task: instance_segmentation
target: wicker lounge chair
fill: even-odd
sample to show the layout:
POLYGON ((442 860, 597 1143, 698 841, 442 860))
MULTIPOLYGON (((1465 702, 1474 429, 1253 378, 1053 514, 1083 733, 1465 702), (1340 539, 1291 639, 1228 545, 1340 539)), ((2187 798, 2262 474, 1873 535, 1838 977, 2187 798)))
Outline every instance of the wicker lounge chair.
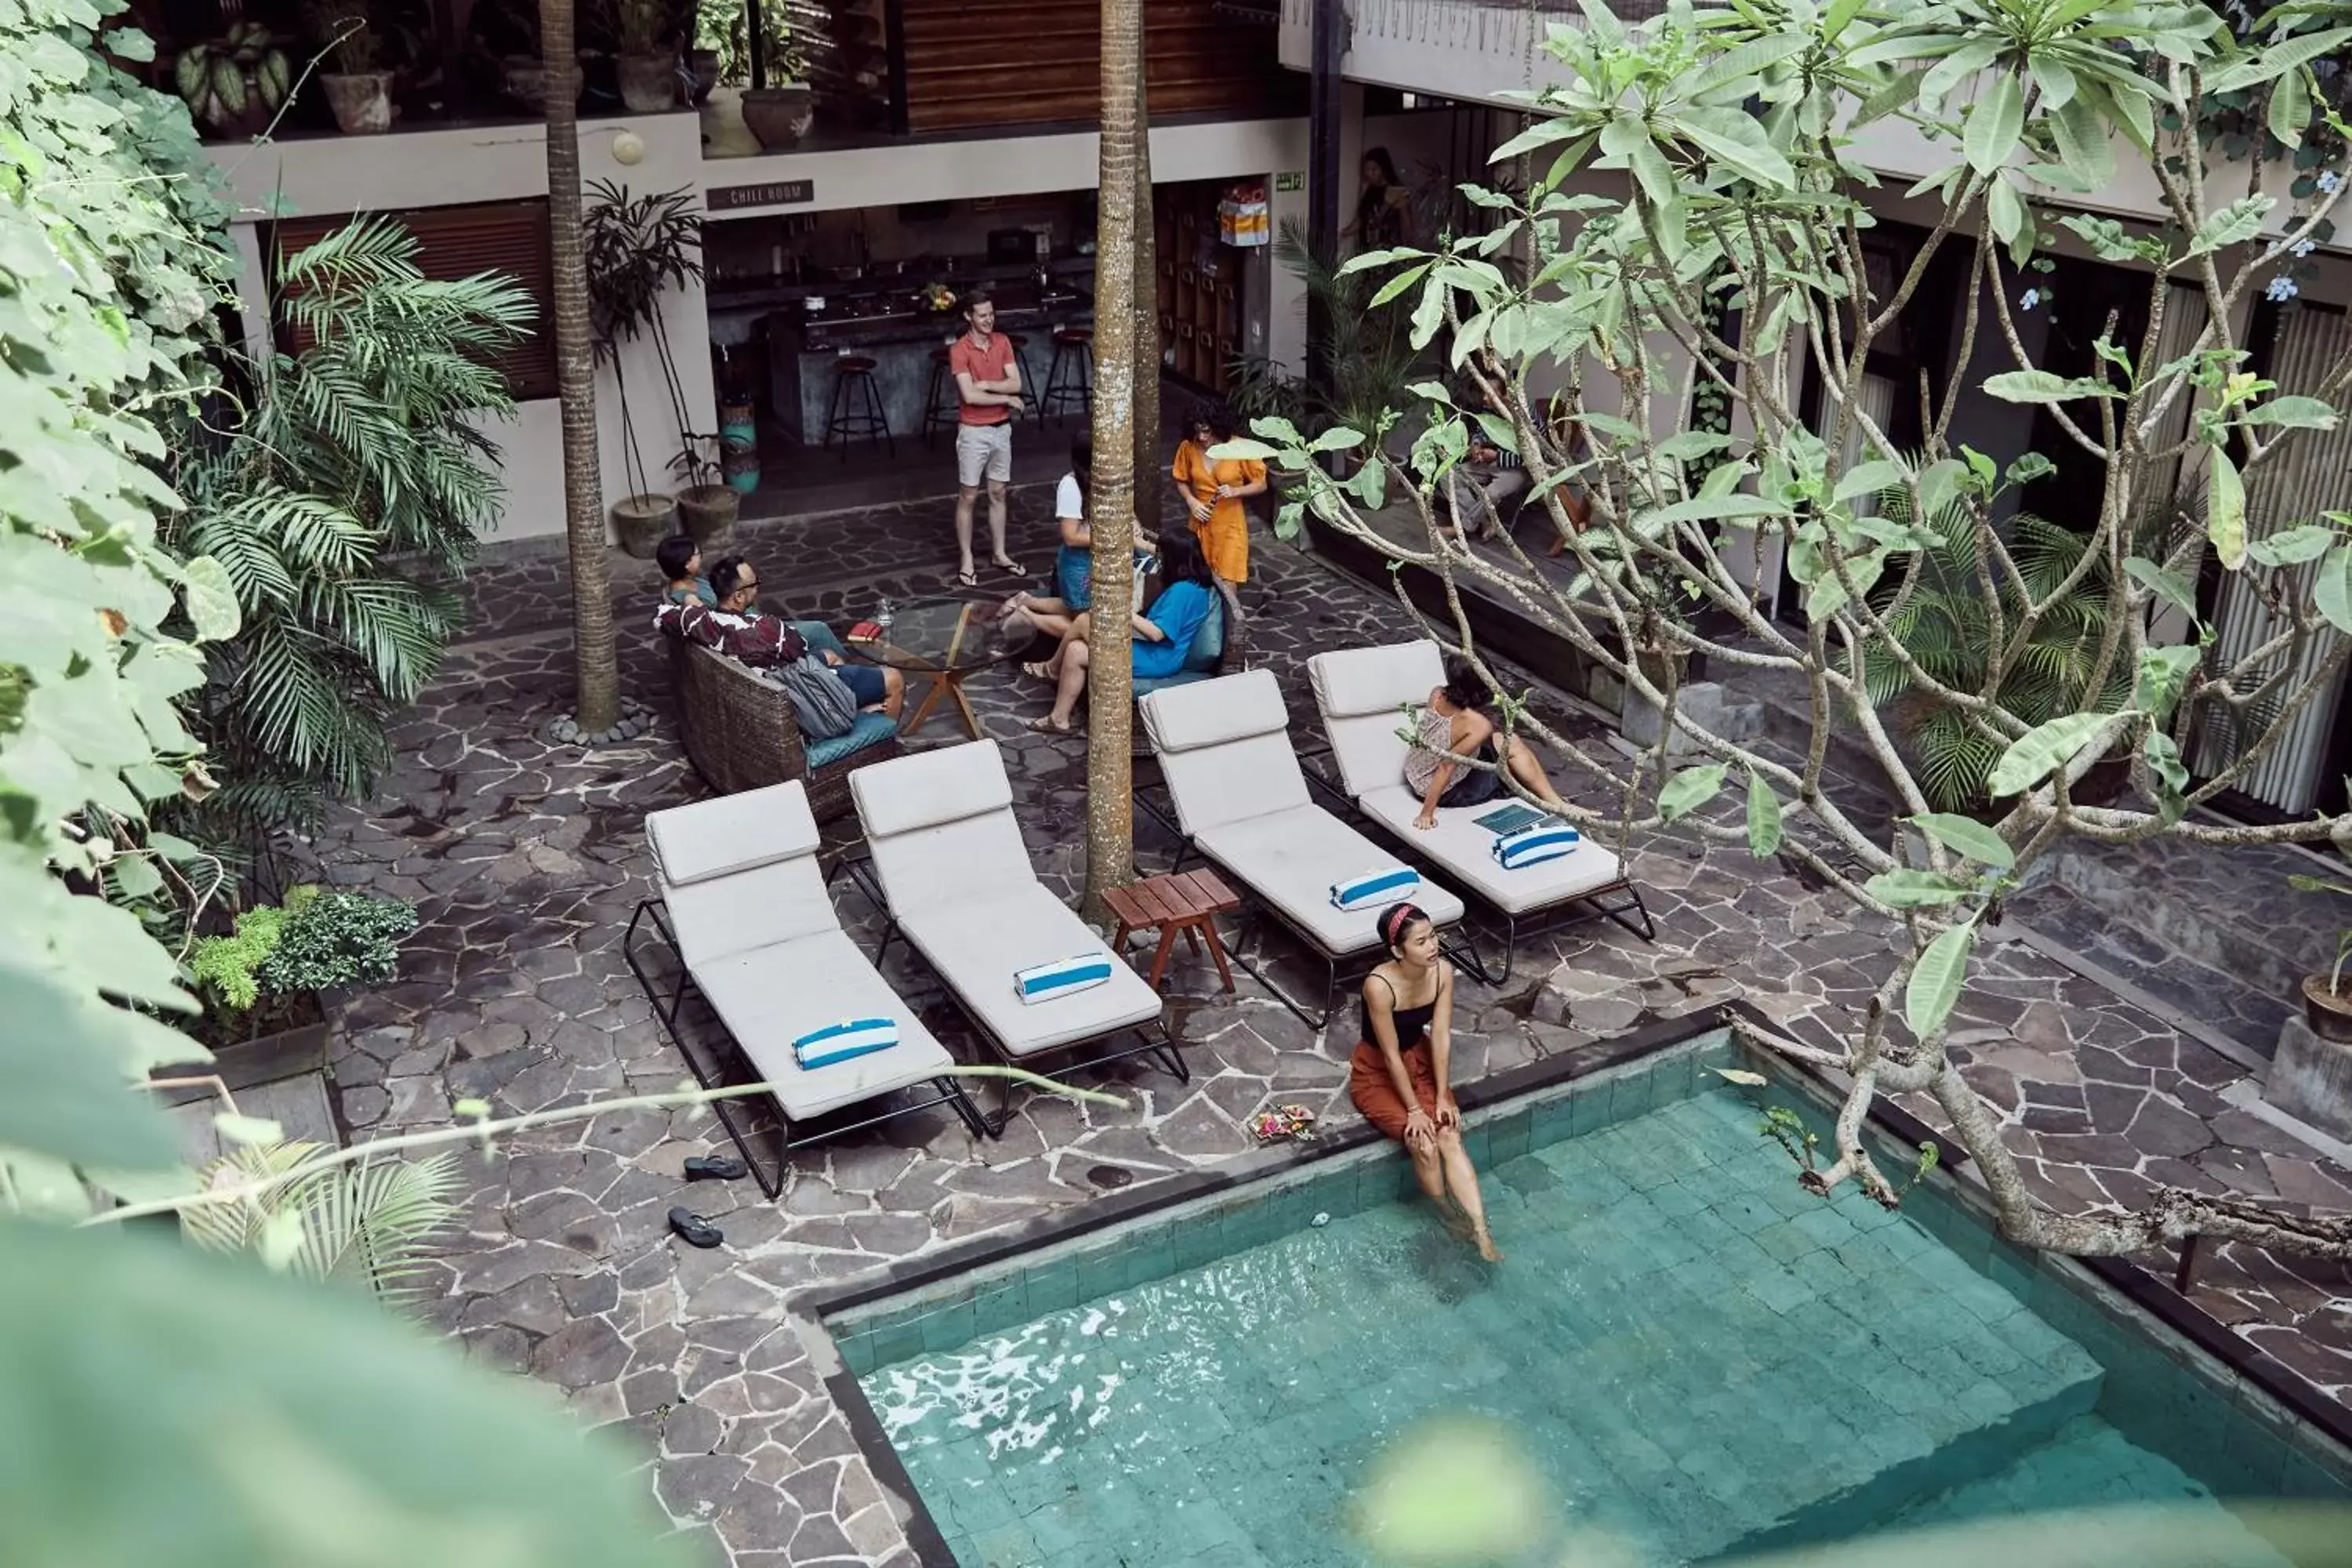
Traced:
POLYGON ((1320 653, 1307 660, 1311 682, 1342 784, 1356 810, 1416 858, 1432 864, 1454 886, 1490 908, 1502 922, 1504 947, 1499 970, 1478 963, 1481 977, 1497 985, 1508 980, 1523 921, 1531 931, 1597 918, 1612 919, 1645 941, 1654 940, 1654 927, 1639 889, 1626 877, 1618 856, 1589 838, 1566 857, 1507 870, 1491 852, 1495 836, 1475 820, 1515 804, 1509 796, 1480 805, 1441 809, 1432 831, 1413 827, 1422 802, 1404 783, 1406 710, 1417 709, 1444 679, 1442 651, 1432 641, 1320 653))
MULTIPOLYGON (((1182 1081, 1190 1072, 1163 1023, 1163 999, 1035 877, 1012 809, 1012 790, 995 742, 982 741, 904 756, 855 773, 850 785, 870 850, 870 861, 851 863, 852 873, 890 919, 876 960, 901 935, 1004 1061, 1035 1070, 1047 1058, 1076 1056, 1058 1066, 1063 1074, 1148 1054, 1182 1081), (1014 974, 1024 968, 1097 953, 1110 960, 1108 982, 1044 1001, 1024 1001, 1015 990, 1014 974)), ((1000 1131, 1010 1112, 1009 1090, 989 1124, 1000 1131)))
MULTIPOLYGON (((1272 672, 1257 670, 1150 694, 1140 708, 1177 819, 1171 825, 1187 848, 1214 862, 1324 962, 1326 979, 1319 1012, 1285 993, 1236 948, 1232 954, 1309 1026, 1319 1030, 1328 1022, 1343 970, 1367 967, 1387 956, 1375 926, 1381 903, 1341 910, 1329 899, 1332 885, 1397 862, 1396 857, 1314 803, 1287 732, 1287 714, 1272 672)), ((1464 904, 1447 889, 1426 880, 1407 896, 1443 929, 1463 919, 1464 904)))
MULTIPOLYGON (((977 1133, 985 1126, 958 1079, 944 1073, 954 1060, 842 930, 817 864, 818 831, 802 784, 796 781, 650 814, 646 824, 656 860, 659 896, 639 903, 625 936, 625 956, 671 1040, 706 1089, 726 1081, 767 1081, 782 1124, 784 1152, 913 1111, 946 1104, 977 1133), (898 1041, 881 1051, 812 1069, 802 1068, 791 1043, 814 1029, 853 1018, 891 1019, 898 1026, 898 1041), (755 1079, 731 1076, 717 1053, 695 1049, 680 1027, 684 1008, 696 996, 705 1003, 755 1079), (907 1097, 873 1115, 853 1120, 842 1113, 926 1084, 935 1092, 907 1097), (658 981, 648 967, 660 954, 656 942, 666 945, 676 980, 658 981)), ((746 1137, 741 1107, 717 1101, 720 1118, 771 1198, 782 1190, 782 1161, 772 1176, 746 1137)))
POLYGON ((688 758, 704 782, 717 794, 730 795, 798 779, 808 786, 808 805, 819 822, 833 820, 849 811, 848 774, 854 769, 899 754, 897 722, 887 715, 864 712, 845 735, 814 742, 804 742, 787 694, 737 661, 711 649, 667 637, 677 714, 688 758))

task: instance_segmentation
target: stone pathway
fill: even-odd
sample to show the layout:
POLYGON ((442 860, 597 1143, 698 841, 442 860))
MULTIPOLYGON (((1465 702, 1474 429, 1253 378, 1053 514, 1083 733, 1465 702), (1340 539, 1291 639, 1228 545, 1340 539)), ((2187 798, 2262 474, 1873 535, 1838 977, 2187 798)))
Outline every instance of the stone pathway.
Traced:
MULTIPOLYGON (((587 1421, 627 1424, 647 1446, 649 1484, 673 1517, 746 1568, 915 1562, 790 1313, 794 1292, 1090 1200, 1102 1190, 1218 1164, 1250 1147, 1236 1120, 1269 1100, 1300 1100, 1345 1121, 1344 1063, 1354 1041, 1339 1025, 1319 1040, 1253 985, 1227 999, 1205 966, 1178 965, 1171 983, 1194 1079, 1187 1086, 1136 1065, 1100 1076, 1130 1101, 1124 1110, 1028 1098, 1000 1142, 977 1143, 945 1113, 925 1113, 798 1157, 782 1201, 763 1204, 752 1184, 681 1186, 680 1162, 726 1142, 709 1115, 634 1111, 520 1134, 471 1163, 465 1226, 442 1253, 429 1317, 487 1363, 548 1380, 587 1421), (678 1201, 718 1214, 730 1245, 706 1253, 674 1245, 663 1216, 678 1201)), ((668 726, 665 668, 641 632, 644 595, 623 602, 624 678, 632 695, 665 716, 646 742, 583 757, 541 744, 535 729, 571 698, 560 574, 500 566, 476 580, 499 604, 392 734, 400 761, 373 802, 340 816, 314 847, 330 879, 415 900, 423 919, 396 984, 343 1007, 333 1069, 339 1112, 358 1139, 445 1122, 453 1099, 478 1096, 509 1114, 677 1087, 685 1075, 621 959, 622 932, 648 884, 642 816, 698 795, 668 726)), ((2065 1208, 2134 1202, 2156 1182, 2246 1189, 2298 1203, 2352 1208, 2352 1177, 2222 1098, 2242 1069, 2021 944, 1988 951, 1960 1021, 1969 1075, 1996 1103, 2040 1193, 2065 1208)), ((1891 963, 1889 931, 1771 866, 1676 839, 1631 847, 1661 931, 1654 948, 1605 923, 1527 945, 1509 994, 1464 983, 1456 1070, 1472 1080, 1570 1046, 1743 997, 1803 1037, 1826 1043, 1891 963)), ((802 613, 862 611, 875 595, 943 592, 945 511, 935 504, 760 530, 762 576, 802 613)), ((2208 1263, 2199 1301, 2338 1398, 2352 1391, 2352 1279, 2346 1270, 2223 1251, 2208 1263)), ((1407 636, 1396 604, 1270 542, 1260 550, 1251 647, 1283 680, 1301 740, 1317 733, 1302 659, 1314 649, 1407 636)), ((970 685, 988 730, 1006 749, 1032 858, 1052 886, 1074 890, 1082 870, 1083 746, 1026 732, 1044 699, 1007 668, 970 685)), ((870 951, 876 916, 845 890, 843 914, 870 951)), ((1034 521, 1015 547, 1034 566, 1047 547, 1034 521)), ((1150 863, 1171 847, 1141 826, 1138 849, 1150 863)), ((1591 733, 1591 721, 1552 704, 1546 716, 1591 733)), ((850 842, 854 817, 829 828, 829 846, 850 842)), ((961 738, 936 721, 924 742, 961 738)))

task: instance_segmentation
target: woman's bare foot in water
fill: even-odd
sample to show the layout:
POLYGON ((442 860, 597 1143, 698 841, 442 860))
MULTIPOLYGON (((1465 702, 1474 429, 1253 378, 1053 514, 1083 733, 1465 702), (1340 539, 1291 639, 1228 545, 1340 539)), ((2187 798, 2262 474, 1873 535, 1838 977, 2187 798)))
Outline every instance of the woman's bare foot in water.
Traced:
POLYGON ((1469 1238, 1477 1250, 1483 1260, 1491 1264, 1504 1261, 1504 1255, 1492 1239, 1491 1235, 1483 1227, 1476 1227, 1469 1238))
POLYGON ((1453 1238, 1466 1244, 1475 1245, 1475 1228, 1466 1215, 1448 1198, 1440 1198, 1436 1202, 1442 1224, 1453 1238))

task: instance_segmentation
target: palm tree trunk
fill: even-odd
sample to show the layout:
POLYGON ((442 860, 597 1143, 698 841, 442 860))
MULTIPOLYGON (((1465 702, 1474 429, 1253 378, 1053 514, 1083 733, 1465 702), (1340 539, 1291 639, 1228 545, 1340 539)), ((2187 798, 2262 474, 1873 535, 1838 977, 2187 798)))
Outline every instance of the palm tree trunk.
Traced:
POLYGON ((575 720, 585 735, 610 730, 620 718, 616 649, 613 624, 598 454, 592 335, 584 266, 577 101, 580 79, 574 35, 573 0, 539 0, 546 83, 546 142, 552 282, 552 329, 555 342, 574 636, 575 720))
POLYGON ((1088 685, 1087 913, 1101 916, 1104 891, 1132 880, 1131 706, 1131 617, 1134 610, 1135 391, 1137 381, 1137 212, 1141 0, 1101 0, 1101 119, 1096 290, 1096 395, 1093 407, 1094 473, 1091 489, 1093 582, 1088 685))
POLYGON ((1148 42, 1139 30, 1137 74, 1136 241, 1136 351, 1134 389, 1135 510, 1138 536, 1155 540, 1161 527, 1163 494, 1160 400, 1161 349, 1158 310, 1156 221, 1150 149, 1149 71, 1148 42))

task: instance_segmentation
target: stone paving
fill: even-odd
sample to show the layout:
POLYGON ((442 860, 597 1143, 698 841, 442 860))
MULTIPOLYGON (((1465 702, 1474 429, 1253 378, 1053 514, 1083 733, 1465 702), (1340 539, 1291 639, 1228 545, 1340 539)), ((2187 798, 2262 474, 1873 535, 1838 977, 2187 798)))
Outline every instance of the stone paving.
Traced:
MULTIPOLYGON (((1334 1122, 1350 1121, 1343 1068, 1354 1039, 1342 1024, 1318 1040, 1254 985, 1227 999, 1205 967, 1179 963, 1171 981, 1192 1084, 1134 1066, 1100 1075, 1128 1109, 1023 1100, 1003 1142, 977 1142, 944 1112, 924 1113, 797 1157, 782 1201, 765 1204, 753 1184, 682 1186, 681 1160, 727 1144, 709 1115, 633 1110, 519 1134, 471 1163, 465 1226, 438 1258, 431 1319, 486 1363, 553 1383, 585 1420, 626 1424, 648 1447, 648 1483, 679 1525, 710 1532, 712 1558, 756 1567, 914 1563, 895 1512, 826 1395, 793 1296, 965 1237, 1086 1204, 1099 1191, 1218 1164, 1249 1150, 1237 1120, 1269 1100, 1305 1100, 1334 1122), (663 1218, 677 1201, 717 1215, 729 1245, 705 1253, 674 1244, 663 1218)), ((625 683, 664 718, 646 742, 584 756, 542 745, 534 730, 571 697, 559 573, 499 563, 477 581, 490 613, 393 735, 400 762, 366 808, 342 814, 313 847, 331 879, 416 900, 423 919, 397 983, 344 1005, 332 1068, 338 1110, 356 1140, 445 1122, 453 1099, 485 1098, 503 1115, 675 1088, 685 1075, 620 957, 621 932, 648 886, 642 815, 698 795, 669 728, 664 667, 640 630, 646 598, 621 584, 625 683)), ((2243 1069, 2021 943, 1989 945, 1958 1021, 1959 1048, 2045 1200, 2070 1209, 2136 1201, 2158 1182, 2253 1192, 2298 1204, 2352 1208, 2352 1175, 2224 1098, 2243 1069)), ((1629 847, 1661 931, 1654 947, 1603 923, 1525 944, 1510 992, 1463 983, 1456 1070, 1470 1080, 1578 1044, 1742 996, 1801 1037, 1827 1044, 1891 963, 1890 931, 1770 865, 1673 838, 1629 847)), ((862 612, 875 596, 945 590, 947 513, 939 502, 759 530, 756 551, 768 588, 803 613, 862 612)), ((2197 1300, 2336 1398, 2352 1394, 2352 1274, 2225 1247, 2206 1263, 2197 1300)), ((1301 662, 1315 648, 1406 636, 1396 604, 1271 542, 1258 551, 1252 649, 1283 681, 1301 739, 1316 733, 1301 662)), ((970 685, 989 732, 1005 747, 1032 858, 1051 886, 1074 890, 1082 868, 1083 747, 1023 729, 1045 697, 1007 667, 970 685)), ((877 917, 845 889, 844 918, 870 950, 877 917)), ((1051 542, 1032 520, 1014 552, 1041 565, 1051 542)), ((1171 847, 1139 825, 1139 850, 1149 864, 1171 847)), ((1553 703, 1547 716, 1594 734, 1593 721, 1553 703)), ((850 842, 855 819, 832 825, 829 845, 850 842)), ((923 741, 961 739, 936 720, 923 741)))

